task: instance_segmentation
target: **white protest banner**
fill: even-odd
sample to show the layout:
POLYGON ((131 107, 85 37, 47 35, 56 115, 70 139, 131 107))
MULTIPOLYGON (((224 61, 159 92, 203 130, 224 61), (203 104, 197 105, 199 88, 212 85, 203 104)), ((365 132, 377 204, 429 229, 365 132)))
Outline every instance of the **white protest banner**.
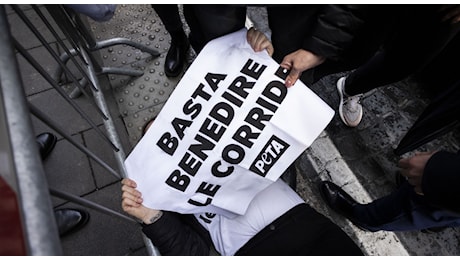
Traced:
POLYGON ((144 199, 144 205, 152 208, 187 213, 201 213, 206 212, 231 215, 245 213, 248 205, 254 196, 276 180, 301 153, 305 151, 324 129, 333 117, 334 111, 305 85, 299 81, 289 89, 284 86, 284 80, 287 74, 266 52, 255 53, 247 42, 245 29, 214 40, 208 43, 191 65, 162 109, 153 124, 125 161, 128 177, 136 181, 144 199))

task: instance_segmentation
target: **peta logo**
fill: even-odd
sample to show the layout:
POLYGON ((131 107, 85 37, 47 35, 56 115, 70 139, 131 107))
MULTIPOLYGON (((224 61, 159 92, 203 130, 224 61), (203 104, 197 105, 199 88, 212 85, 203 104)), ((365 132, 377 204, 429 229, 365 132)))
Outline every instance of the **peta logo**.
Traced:
POLYGON ((290 145, 285 142, 276 136, 272 136, 259 154, 251 165, 250 170, 254 172, 263 177, 265 177, 268 172, 271 168, 278 160, 290 145))

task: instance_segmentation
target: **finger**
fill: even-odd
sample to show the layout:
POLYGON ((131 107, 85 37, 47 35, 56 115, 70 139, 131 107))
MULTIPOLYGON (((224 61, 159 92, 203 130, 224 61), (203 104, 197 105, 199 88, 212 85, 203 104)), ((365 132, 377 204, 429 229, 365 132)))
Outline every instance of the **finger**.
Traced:
POLYGON ((254 42, 254 47, 253 47, 255 52, 259 52, 263 50, 264 50, 264 44, 265 44, 263 40, 259 39, 255 39, 254 42))
POLYGON ((268 40, 265 35, 261 34, 259 38, 257 40, 257 49, 258 51, 267 50, 268 54, 271 56, 273 53, 273 46, 271 42, 271 41, 268 40))
POLYGON ((251 37, 254 36, 257 30, 253 27, 249 28, 251 29, 248 29, 247 33, 247 37, 251 37))
POLYGON ((133 195, 133 196, 142 197, 142 193, 135 189, 131 187, 124 185, 123 184, 121 191, 122 189, 123 193, 129 193, 133 195))
POLYGON ((271 43, 267 41, 263 41, 265 42, 262 42, 260 46, 261 50, 266 50, 269 55, 271 56, 273 53, 273 47, 271 43))
POLYGON ((291 59, 287 56, 286 56, 280 64, 281 67, 286 69, 289 70, 292 68, 292 64, 293 64, 291 59))
POLYGON ((128 199, 134 201, 138 203, 142 203, 143 201, 142 197, 137 194, 135 194, 127 192, 123 192, 122 195, 122 199, 128 199))
POLYGON ((299 78, 301 74, 301 71, 294 69, 293 68, 288 76, 287 75, 286 82, 286 87, 290 87, 294 85, 297 81, 299 78))
POLYGON ((259 34, 259 35, 255 41, 257 42, 256 47, 257 51, 261 51, 266 49, 269 48, 273 48, 272 43, 267 39, 265 35, 261 34, 259 34))
POLYGON ((409 166, 409 162, 410 158, 403 158, 398 161, 398 166, 402 168, 407 168, 409 166))
POLYGON ((288 71, 291 69, 291 65, 288 63, 283 62, 283 63, 280 64, 280 68, 281 67, 288 71))
POLYGON ((255 40, 257 41, 256 47, 257 45, 257 51, 261 51, 265 49, 269 44, 269 42, 264 39, 259 39, 255 40))
POLYGON ((253 31, 249 30, 247 34, 247 39, 248 43, 249 43, 253 42, 254 36, 255 38, 255 33, 254 35, 253 31))
POLYGON ((269 46, 266 47, 266 49, 270 57, 272 57, 274 52, 274 48, 272 44, 270 42, 269 46))
POLYGON ((122 208, 125 210, 132 208, 138 208, 143 205, 132 200, 127 199, 123 199, 122 202, 122 208))
POLYGON ((249 44, 253 47, 254 51, 258 52, 263 50, 263 48, 261 48, 261 45, 265 42, 269 42, 268 38, 261 32, 258 31, 252 27, 252 28, 249 29, 247 33, 247 40, 249 44))
POLYGON ((136 188, 137 186, 136 182, 128 178, 123 178, 125 179, 122 179, 121 183, 124 185, 126 185, 130 187, 136 188))

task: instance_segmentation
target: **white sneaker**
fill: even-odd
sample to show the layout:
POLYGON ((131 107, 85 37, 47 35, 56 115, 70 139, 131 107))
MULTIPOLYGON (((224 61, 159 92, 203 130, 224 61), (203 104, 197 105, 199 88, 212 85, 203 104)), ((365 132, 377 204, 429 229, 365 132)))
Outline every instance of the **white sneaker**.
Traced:
POLYGON ((342 120, 347 126, 352 127, 356 127, 360 123, 363 114, 363 110, 362 106, 360 102, 364 94, 360 94, 353 96, 348 96, 344 91, 346 77, 341 77, 337 82, 337 89, 340 97, 339 114, 342 120))

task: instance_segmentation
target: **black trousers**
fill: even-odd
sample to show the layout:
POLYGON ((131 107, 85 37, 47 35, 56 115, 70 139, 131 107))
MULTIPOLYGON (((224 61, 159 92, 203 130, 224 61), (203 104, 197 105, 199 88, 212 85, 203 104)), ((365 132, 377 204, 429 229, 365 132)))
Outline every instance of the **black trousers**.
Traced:
POLYGON ((437 11, 438 5, 412 5, 411 7, 402 9, 397 15, 400 17, 395 25, 395 33, 385 44, 379 53, 348 76, 345 85, 345 92, 350 95, 354 95, 364 93, 381 86, 399 81, 412 74, 420 72, 427 66, 448 46, 458 33, 460 28, 460 23, 453 25, 447 22, 442 22, 439 12, 437 11))
MULTIPOLYGON (((304 203, 293 208, 271 223, 257 234, 235 253, 238 255, 342 255, 363 255, 361 251, 351 238, 328 218, 320 214, 308 205, 304 203)), ((143 231, 152 241, 162 255, 180 255, 189 256, 208 255, 212 246, 212 241, 208 231, 201 225, 193 215, 170 212, 165 211, 163 216, 155 223, 148 225, 143 225, 143 231)))
POLYGON ((172 37, 174 37, 179 34, 183 32, 183 26, 179 13, 178 5, 176 4, 152 4, 153 8, 160 18, 164 25, 166 30, 170 33, 172 37))
POLYGON ((361 250, 345 232, 328 218, 324 216, 306 204, 301 204, 293 208, 277 219, 261 231, 244 245, 235 255, 300 255, 298 256, 306 255, 322 256, 331 255, 335 256, 344 255, 363 255, 361 250))
POLYGON ((206 44, 210 41, 221 36, 240 30, 245 27, 246 13, 246 6, 242 5, 227 5, 221 4, 215 5, 185 4, 183 4, 185 18, 190 28, 191 32, 189 36, 190 43, 196 52, 199 53, 206 44))

